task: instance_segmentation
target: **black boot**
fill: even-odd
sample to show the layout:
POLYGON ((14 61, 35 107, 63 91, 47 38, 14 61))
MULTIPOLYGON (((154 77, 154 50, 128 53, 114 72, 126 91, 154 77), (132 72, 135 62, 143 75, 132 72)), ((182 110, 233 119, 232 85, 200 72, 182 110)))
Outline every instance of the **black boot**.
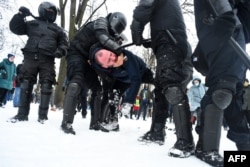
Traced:
POLYGON ((33 87, 28 80, 24 80, 21 84, 20 100, 19 103, 18 111, 17 115, 11 118, 10 121, 13 123, 15 123, 19 121, 28 121, 28 117, 30 108, 30 104, 32 95, 32 91, 33 87))
POLYGON ((173 106, 173 117, 175 125, 177 140, 173 147, 169 150, 169 156, 178 157, 183 158, 188 157, 194 154, 195 148, 192 132, 192 124, 190 121, 191 114, 189 108, 187 101, 188 100, 183 100, 182 103, 177 104, 173 106))
POLYGON ((66 133, 74 134, 75 136, 75 131, 73 129, 72 124, 74 120, 75 110, 77 104, 77 100, 79 96, 80 92, 80 86, 76 83, 70 83, 66 91, 66 93, 64 101, 63 119, 61 126, 62 130, 66 133))
POLYGON ((163 95, 161 90, 155 89, 154 91, 155 97, 153 103, 152 121, 150 131, 149 131, 139 138, 138 141, 146 142, 153 142, 163 146, 164 143, 166 134, 165 129, 166 120, 168 117, 168 105, 169 105, 164 95, 163 95))
POLYGON ((38 118, 38 123, 39 121, 42 125, 47 119, 48 121, 48 111, 50 99, 52 97, 50 97, 52 93, 52 87, 50 83, 44 83, 43 85, 42 83, 41 90, 41 99, 39 107, 38 118))
POLYGON ((76 134, 73 128, 71 123, 63 123, 61 126, 61 128, 64 132, 68 134, 72 134, 75 135, 76 134))
POLYGON ((203 125, 198 143, 196 147, 195 156, 201 160, 213 166, 219 167, 223 167, 224 163, 223 157, 219 154, 219 150, 221 131, 221 127, 223 119, 223 110, 218 108, 214 104, 211 104, 207 105, 204 112, 204 116, 202 116, 202 119, 204 119, 204 127, 203 125))
POLYGON ((138 139, 138 141, 143 142, 152 142, 156 143, 160 145, 163 145, 165 140, 166 133, 165 132, 165 124, 161 123, 155 123, 154 126, 153 130, 150 130, 150 131, 146 133, 138 139))

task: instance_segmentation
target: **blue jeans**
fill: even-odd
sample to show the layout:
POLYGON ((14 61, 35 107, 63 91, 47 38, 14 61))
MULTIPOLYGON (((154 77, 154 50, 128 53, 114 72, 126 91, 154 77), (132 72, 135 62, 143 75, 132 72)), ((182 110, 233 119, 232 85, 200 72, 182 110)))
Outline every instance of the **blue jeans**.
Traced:
POLYGON ((21 91, 20 87, 16 87, 15 90, 13 101, 13 105, 14 107, 18 107, 19 103, 20 95, 20 91, 21 91))

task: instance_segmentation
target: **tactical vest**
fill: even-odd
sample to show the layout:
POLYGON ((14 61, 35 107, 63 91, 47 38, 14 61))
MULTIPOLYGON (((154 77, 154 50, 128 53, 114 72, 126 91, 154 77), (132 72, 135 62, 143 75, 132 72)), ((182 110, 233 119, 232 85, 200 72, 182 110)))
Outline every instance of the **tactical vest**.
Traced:
POLYGON ((53 56, 53 54, 56 50, 58 46, 58 40, 57 42, 58 36, 58 34, 62 31, 56 24, 38 20, 34 20, 27 23, 27 30, 28 40, 23 50, 24 51, 45 54, 43 55, 53 56))

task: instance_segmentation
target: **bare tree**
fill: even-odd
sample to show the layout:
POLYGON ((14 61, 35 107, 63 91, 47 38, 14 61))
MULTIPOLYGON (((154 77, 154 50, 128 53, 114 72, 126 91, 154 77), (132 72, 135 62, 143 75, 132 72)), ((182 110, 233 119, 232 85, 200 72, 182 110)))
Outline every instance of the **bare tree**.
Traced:
POLYGON ((193 6, 193 0, 180 0, 182 9, 184 14, 193 14, 194 13, 193 6))

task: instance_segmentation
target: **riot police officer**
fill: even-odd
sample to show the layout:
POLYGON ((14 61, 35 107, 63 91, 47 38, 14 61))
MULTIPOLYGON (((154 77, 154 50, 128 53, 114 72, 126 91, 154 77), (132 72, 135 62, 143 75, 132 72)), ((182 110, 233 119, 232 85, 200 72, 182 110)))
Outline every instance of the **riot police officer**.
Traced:
POLYGON ((199 55, 203 57, 201 60, 205 60, 205 66, 202 70, 206 76, 206 80, 205 85, 209 88, 201 102, 201 107, 202 111, 201 116, 201 130, 196 148, 195 155, 200 159, 213 166, 224 166, 223 158, 219 153, 221 129, 223 119, 223 115, 229 127, 227 137, 235 143, 238 150, 243 151, 250 151, 250 135, 246 120, 241 108, 242 106, 243 84, 246 72, 246 67, 236 51, 228 41, 233 38, 242 49, 245 49, 246 45, 246 37, 243 30, 242 24, 236 14, 242 9, 237 9, 237 3, 242 3, 245 1, 235 1, 231 4, 226 0, 213 0, 209 1, 201 0, 194 0, 194 6, 196 26, 199 43, 195 51, 199 51, 199 55))
POLYGON ((102 95, 101 92, 102 91, 100 83, 98 79, 98 75, 90 65, 89 62, 89 51, 92 45, 99 42, 105 47, 113 51, 118 55, 120 54, 122 50, 118 42, 120 38, 121 33, 125 30, 127 22, 125 17, 123 13, 117 12, 110 13, 105 17, 99 17, 97 20, 90 22, 82 27, 80 29, 75 36, 71 42, 68 51, 66 58, 67 62, 67 72, 68 84, 65 95, 64 103, 63 118, 61 126, 62 130, 66 133, 75 134, 72 124, 73 123, 77 99, 84 86, 91 90, 91 99, 90 103, 91 113, 90 129, 94 130, 98 130, 107 131, 99 122, 100 109, 100 103, 102 95))
POLYGON ((143 136, 142 139, 147 140, 164 142, 165 135, 164 131, 166 119, 168 116, 168 102, 173 108, 173 116, 175 124, 177 138, 176 142, 169 152, 169 156, 180 157, 187 157, 194 153, 194 145, 190 120, 190 114, 188 102, 188 99, 185 93, 187 85, 191 79, 192 75, 192 68, 189 63, 185 63, 187 57, 191 55, 191 51, 187 39, 184 21, 179 1, 174 0, 140 0, 139 5, 134 9, 133 20, 131 26, 132 36, 133 42, 137 45, 151 46, 156 56, 157 62, 155 85, 155 106, 153 115, 153 119, 150 131, 143 136), (143 36, 142 36, 144 28, 147 23, 150 23, 152 41, 150 45, 147 43, 143 43, 143 36))
POLYGON ((9 24, 10 29, 14 34, 19 35, 27 35, 28 39, 26 44, 24 48, 22 49, 24 57, 24 62, 22 67, 21 76, 21 89, 19 106, 17 115, 11 119, 12 122, 23 121, 27 121, 30 109, 30 104, 32 96, 33 85, 37 82, 37 76, 39 73, 39 80, 41 87, 41 101, 39 107, 38 115, 38 120, 41 124, 48 119, 47 115, 48 115, 49 102, 50 96, 52 92, 52 85, 56 84, 55 77, 56 76, 54 66, 55 62, 55 58, 60 58, 66 55, 68 44, 67 37, 63 29, 54 23, 56 19, 58 10, 56 6, 52 3, 48 2, 42 2, 38 8, 39 17, 34 17, 31 13, 28 8, 24 7, 20 7, 18 13, 14 15, 9 24), (32 15, 35 19, 30 21, 26 21, 25 17, 29 16, 32 15))

